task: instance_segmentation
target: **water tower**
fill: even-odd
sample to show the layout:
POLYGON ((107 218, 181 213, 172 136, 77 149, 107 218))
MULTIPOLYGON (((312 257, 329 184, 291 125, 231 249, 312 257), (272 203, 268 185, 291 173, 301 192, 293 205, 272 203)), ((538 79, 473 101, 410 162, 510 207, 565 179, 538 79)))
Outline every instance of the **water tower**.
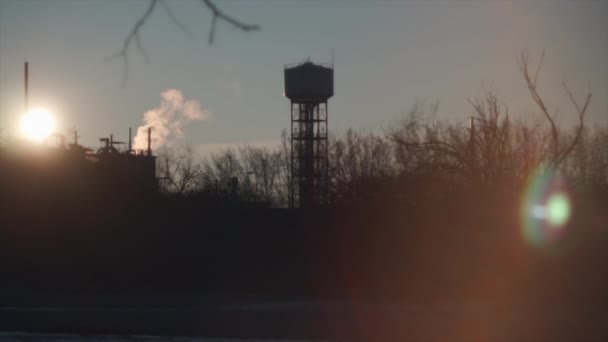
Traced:
POLYGON ((334 95, 334 72, 333 67, 314 64, 309 60, 299 64, 286 66, 284 71, 285 85, 285 95, 291 102, 291 158, 290 207, 310 207, 327 203, 328 191, 328 131, 327 126, 328 118, 327 101, 334 95))

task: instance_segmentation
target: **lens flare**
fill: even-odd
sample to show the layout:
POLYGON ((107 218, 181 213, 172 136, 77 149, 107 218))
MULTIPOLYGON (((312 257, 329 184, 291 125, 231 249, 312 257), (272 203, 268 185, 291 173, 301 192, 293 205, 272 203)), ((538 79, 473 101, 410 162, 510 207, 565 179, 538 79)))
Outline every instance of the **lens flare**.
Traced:
POLYGON ((536 171, 530 176, 522 204, 522 235, 525 241, 533 246, 546 246, 557 242, 565 235, 567 226, 572 214, 572 207, 570 198, 565 180, 558 174, 545 168, 536 171))
POLYGON ((560 227, 564 225, 567 221, 570 215, 570 204, 568 199, 566 195, 561 193, 557 193, 551 195, 547 201, 546 207, 547 213, 547 220, 551 227, 560 227))

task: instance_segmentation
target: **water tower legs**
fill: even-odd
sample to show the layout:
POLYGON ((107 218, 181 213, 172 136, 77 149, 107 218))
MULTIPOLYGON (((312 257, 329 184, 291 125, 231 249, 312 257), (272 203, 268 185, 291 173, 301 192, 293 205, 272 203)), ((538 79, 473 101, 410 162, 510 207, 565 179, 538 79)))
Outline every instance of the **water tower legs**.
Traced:
POLYGON ((309 207, 326 204, 328 200, 328 156, 327 103, 297 103, 291 102, 291 170, 290 193, 290 207, 309 207))

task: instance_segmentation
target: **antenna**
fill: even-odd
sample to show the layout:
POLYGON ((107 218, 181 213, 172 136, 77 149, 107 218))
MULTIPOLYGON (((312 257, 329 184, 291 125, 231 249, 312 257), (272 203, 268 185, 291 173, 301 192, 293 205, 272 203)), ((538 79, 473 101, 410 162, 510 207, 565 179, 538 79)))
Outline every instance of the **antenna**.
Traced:
POLYGON ((28 63, 29 62, 25 61, 24 68, 24 91, 25 96, 24 100, 25 112, 27 113, 29 109, 28 106, 28 96, 29 80, 28 63))

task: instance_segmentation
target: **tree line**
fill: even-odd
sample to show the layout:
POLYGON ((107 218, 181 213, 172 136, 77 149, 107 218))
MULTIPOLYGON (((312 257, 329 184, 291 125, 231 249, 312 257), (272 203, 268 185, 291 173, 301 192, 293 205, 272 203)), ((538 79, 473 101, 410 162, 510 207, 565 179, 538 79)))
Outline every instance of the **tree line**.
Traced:
MULTIPOLYGON (((522 54, 519 60, 519 68, 525 85, 538 110, 538 115, 531 117, 514 116, 496 94, 487 91, 481 99, 469 100, 474 114, 465 122, 453 123, 435 119, 440 103, 418 103, 397 122, 384 129, 382 133, 361 133, 351 129, 340 135, 331 135, 329 141, 329 154, 330 202, 336 205, 369 201, 409 201, 426 196, 443 196, 453 190, 469 191, 473 189, 498 195, 502 192, 521 188, 534 170, 541 169, 560 173, 574 189, 604 193, 608 193, 608 126, 586 125, 585 119, 592 96, 587 92, 581 102, 564 83, 562 94, 570 100, 572 117, 576 118, 576 124, 568 128, 561 128, 556 121, 556 114, 549 111, 550 107, 540 94, 539 80, 544 56, 535 64, 527 54, 522 54), (418 188, 415 197, 397 189, 418 188)), ((194 148, 188 145, 164 149, 158 152, 158 169, 163 190, 167 193, 181 195, 204 194, 220 196, 232 196, 236 190, 240 201, 263 202, 275 207, 284 207, 288 204, 290 159, 289 137, 284 130, 280 144, 273 148, 244 146, 222 150, 199 160, 194 148), (235 189, 234 179, 238 179, 238 189, 235 189)))

